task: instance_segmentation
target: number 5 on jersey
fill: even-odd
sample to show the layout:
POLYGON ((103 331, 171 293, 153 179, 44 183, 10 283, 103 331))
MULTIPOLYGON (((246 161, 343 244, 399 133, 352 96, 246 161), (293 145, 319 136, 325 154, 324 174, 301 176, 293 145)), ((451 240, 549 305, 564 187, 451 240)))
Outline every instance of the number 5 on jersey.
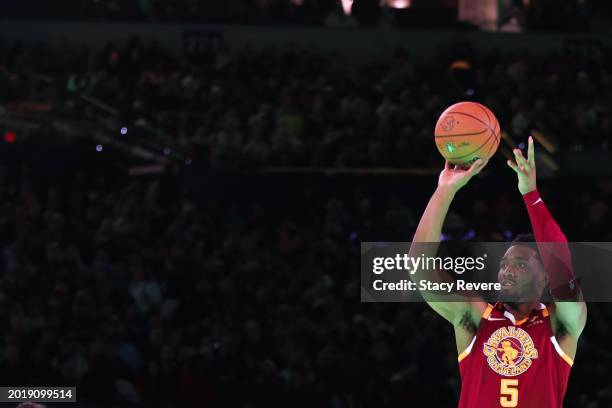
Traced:
POLYGON ((508 408, 517 407, 518 403, 518 379, 505 379, 501 379, 500 400, 501 407, 508 408))

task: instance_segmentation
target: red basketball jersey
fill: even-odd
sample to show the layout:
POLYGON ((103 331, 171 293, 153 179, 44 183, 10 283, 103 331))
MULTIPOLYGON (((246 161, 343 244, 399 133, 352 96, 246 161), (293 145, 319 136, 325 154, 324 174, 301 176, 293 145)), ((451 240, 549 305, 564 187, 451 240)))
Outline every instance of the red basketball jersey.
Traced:
POLYGON ((517 322, 511 313, 505 309, 502 303, 498 303, 494 306, 489 305, 482 317, 477 333, 469 346, 458 358, 462 384, 459 408, 479 408, 508 407, 533 408, 561 408, 573 360, 563 352, 553 334, 548 310, 543 304, 527 318, 517 322))

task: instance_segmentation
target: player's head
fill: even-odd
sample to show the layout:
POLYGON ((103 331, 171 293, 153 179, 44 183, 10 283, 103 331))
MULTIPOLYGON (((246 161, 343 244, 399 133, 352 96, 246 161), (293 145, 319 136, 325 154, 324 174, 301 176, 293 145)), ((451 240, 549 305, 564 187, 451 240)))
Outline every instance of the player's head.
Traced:
POLYGON ((544 291, 547 285, 547 277, 539 257, 539 253, 533 235, 529 234, 521 234, 516 237, 512 244, 505 253, 500 262, 498 274, 498 280, 501 285, 501 291, 504 298, 514 301, 533 301, 541 298, 544 291))

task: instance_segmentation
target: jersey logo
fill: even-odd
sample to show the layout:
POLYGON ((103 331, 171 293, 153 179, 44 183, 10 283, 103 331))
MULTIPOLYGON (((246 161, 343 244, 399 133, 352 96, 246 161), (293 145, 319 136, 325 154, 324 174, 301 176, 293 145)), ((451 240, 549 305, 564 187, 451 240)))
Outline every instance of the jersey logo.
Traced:
POLYGON ((532 364, 532 360, 538 358, 538 353, 529 334, 522 329, 513 326, 498 328, 483 345, 483 351, 488 363, 492 370, 501 375, 506 376, 517 376, 529 369, 532 364))

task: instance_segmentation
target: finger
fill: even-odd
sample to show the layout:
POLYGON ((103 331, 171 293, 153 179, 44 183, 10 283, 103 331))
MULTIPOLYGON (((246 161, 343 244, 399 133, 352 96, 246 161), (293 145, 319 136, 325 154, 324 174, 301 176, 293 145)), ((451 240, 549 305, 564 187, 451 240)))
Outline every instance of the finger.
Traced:
POLYGON ((535 167, 535 157, 534 144, 533 137, 529 135, 528 144, 528 162, 532 168, 535 167))
POLYGON ((518 167, 515 163, 510 160, 507 160, 507 165, 513 170, 518 173, 519 172, 519 168, 518 167))
POLYGON ((518 166, 521 171, 529 170, 529 166, 522 153, 520 149, 514 149, 513 152, 518 166))
POLYGON ((452 167, 449 161, 447 159, 445 162, 445 168, 443 169, 447 170, 451 170, 452 168, 452 167))
POLYGON ((486 163, 487 162, 482 159, 478 159, 473 163, 472 163, 468 170, 468 173, 472 176, 479 173, 486 164, 486 163))

